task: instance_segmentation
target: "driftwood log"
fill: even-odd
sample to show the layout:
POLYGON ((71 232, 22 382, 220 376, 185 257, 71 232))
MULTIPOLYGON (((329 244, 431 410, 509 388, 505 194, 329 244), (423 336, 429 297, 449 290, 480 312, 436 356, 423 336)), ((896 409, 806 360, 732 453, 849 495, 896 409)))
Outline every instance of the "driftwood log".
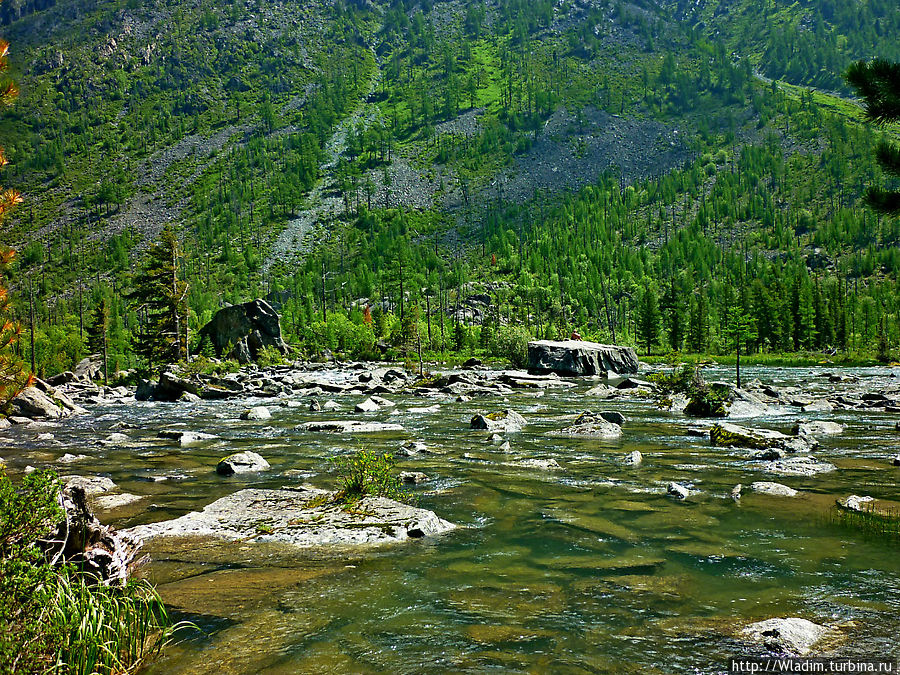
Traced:
POLYGON ((101 524, 88 507, 85 491, 82 487, 70 485, 63 488, 59 495, 59 502, 65 516, 52 537, 43 543, 44 552, 54 564, 70 563, 82 571, 97 578, 98 582, 108 586, 122 587, 133 571, 148 560, 146 556, 141 555, 142 539, 117 530, 113 527, 101 524))

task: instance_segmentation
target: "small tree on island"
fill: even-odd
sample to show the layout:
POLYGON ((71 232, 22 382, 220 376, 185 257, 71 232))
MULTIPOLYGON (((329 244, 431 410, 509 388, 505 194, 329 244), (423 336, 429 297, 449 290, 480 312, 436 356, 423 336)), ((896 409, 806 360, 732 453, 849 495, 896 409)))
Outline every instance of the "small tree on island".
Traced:
POLYGON ((637 328, 640 341, 646 346, 646 354, 651 355, 653 345, 658 343, 661 323, 661 315, 657 296, 655 290, 648 284, 639 298, 637 310, 637 328))
POLYGON ((106 295, 102 295, 95 308, 92 316, 92 320, 88 328, 88 346, 92 353, 99 353, 102 357, 104 385, 108 384, 108 335, 110 319, 110 312, 109 303, 106 295))
POLYGON ((742 347, 746 346, 748 342, 756 338, 757 334, 754 321, 747 311, 739 294, 727 306, 727 313, 723 327, 723 334, 728 350, 736 352, 736 387, 741 389, 741 382, 740 363, 742 347))
POLYGON ((187 357, 187 303, 188 283, 181 278, 179 271, 182 256, 176 232, 167 224, 156 243, 152 244, 144 267, 133 279, 134 290, 127 296, 144 314, 144 319, 140 330, 135 339, 135 352, 147 359, 149 370, 153 370, 154 364, 161 365, 187 357))

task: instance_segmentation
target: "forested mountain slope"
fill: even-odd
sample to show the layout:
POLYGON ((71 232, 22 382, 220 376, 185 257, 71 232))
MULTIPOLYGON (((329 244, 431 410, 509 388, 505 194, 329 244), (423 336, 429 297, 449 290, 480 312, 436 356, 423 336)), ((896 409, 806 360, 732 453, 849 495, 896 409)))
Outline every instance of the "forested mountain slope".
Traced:
POLYGON ((854 57, 895 56, 897 12, 887 0, 841 3, 728 2, 662 3, 478 1, 422 2, 168 2, 164 0, 4 3, 3 32, 14 46, 22 97, 0 128, 12 161, 4 179, 27 194, 12 235, 21 253, 18 288, 33 282, 40 324, 39 363, 46 372, 65 369, 84 352, 83 327, 101 296, 111 300, 113 348, 121 365, 134 363, 129 343, 141 324, 141 309, 126 301, 132 271, 165 222, 177 224, 185 251, 179 272, 190 284, 190 325, 198 329, 221 304, 268 294, 284 313, 288 336, 310 352, 324 347, 371 355, 378 339, 402 346, 420 321, 426 350, 477 344, 494 351, 516 324, 543 335, 581 333, 659 348, 705 352, 730 349, 739 316, 753 318, 743 338, 752 350, 888 350, 898 343, 898 223, 869 213, 859 199, 865 185, 882 180, 871 153, 875 137, 852 102, 796 84, 846 92, 840 73, 854 57))

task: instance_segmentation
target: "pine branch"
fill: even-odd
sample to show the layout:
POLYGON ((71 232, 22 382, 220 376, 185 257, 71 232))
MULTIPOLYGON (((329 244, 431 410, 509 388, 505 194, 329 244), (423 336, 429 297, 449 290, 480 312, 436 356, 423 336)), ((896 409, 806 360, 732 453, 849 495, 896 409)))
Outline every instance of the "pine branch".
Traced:
POLYGON ((900 215, 900 191, 885 190, 880 188, 868 188, 866 195, 866 201, 872 209, 886 215, 900 215))
POLYGON ((886 173, 896 177, 900 177, 900 146, 889 143, 885 141, 881 141, 876 148, 876 158, 879 164, 886 173))
POLYGON ((846 72, 845 77, 849 84, 856 89, 858 94, 863 100, 866 117, 870 121, 882 125, 900 121, 900 64, 881 59, 874 59, 868 62, 858 61, 852 64, 846 72))

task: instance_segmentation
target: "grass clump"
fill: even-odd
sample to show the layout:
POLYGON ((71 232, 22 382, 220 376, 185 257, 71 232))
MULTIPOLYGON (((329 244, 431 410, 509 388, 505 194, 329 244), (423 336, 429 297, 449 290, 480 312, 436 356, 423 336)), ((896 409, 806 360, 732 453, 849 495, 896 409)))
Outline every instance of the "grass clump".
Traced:
POLYGON ((85 675, 133 672, 167 643, 174 629, 156 592, 147 581, 132 581, 122 588, 104 587, 95 576, 84 573, 73 565, 52 560, 44 552, 47 541, 63 514, 58 502, 60 483, 53 472, 36 472, 25 477, 17 487, 0 468, 0 674, 47 672, 85 675))
POLYGON ((859 510, 848 508, 837 502, 831 511, 831 519, 834 523, 857 531, 868 537, 893 543, 900 543, 900 510, 893 508, 877 507, 874 503, 862 504, 859 510))
POLYGON ((364 449, 351 456, 338 458, 335 462, 339 475, 340 487, 335 498, 337 502, 350 505, 367 496, 378 496, 406 502, 410 496, 402 489, 402 483, 398 475, 394 474, 395 459, 389 454, 380 454, 364 449))

